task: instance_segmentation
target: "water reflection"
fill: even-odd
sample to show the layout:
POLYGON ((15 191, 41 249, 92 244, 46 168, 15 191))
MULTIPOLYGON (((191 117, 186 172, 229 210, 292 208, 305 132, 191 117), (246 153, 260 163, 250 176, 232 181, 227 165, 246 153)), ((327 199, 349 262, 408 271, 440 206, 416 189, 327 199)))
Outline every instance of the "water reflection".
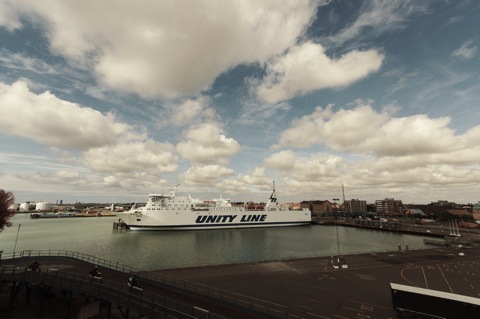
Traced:
MULTIPOLYGON (((0 235, 0 250, 8 252, 13 250, 18 224, 22 223, 16 250, 69 250, 94 255, 111 261, 146 269, 175 268, 218 264, 252 262, 332 255, 337 255, 337 238, 335 226, 301 226, 295 227, 184 231, 148 232, 113 231, 112 226, 115 219, 106 217, 100 218, 95 217, 83 218, 45 219, 30 220, 28 215, 18 214, 12 218, 13 226, 5 229, 0 235)), ((407 243, 411 249, 424 247, 423 237, 344 227, 338 227, 339 249, 341 254, 376 251, 397 250, 399 243, 403 248, 407 243)))

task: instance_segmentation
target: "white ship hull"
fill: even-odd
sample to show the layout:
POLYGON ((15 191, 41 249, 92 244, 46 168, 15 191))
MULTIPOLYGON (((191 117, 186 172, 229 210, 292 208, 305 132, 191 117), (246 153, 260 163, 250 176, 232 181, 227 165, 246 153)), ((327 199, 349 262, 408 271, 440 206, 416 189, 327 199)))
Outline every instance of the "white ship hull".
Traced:
POLYGON ((266 227, 281 227, 311 224, 311 214, 308 209, 298 210, 293 210, 277 204, 274 190, 268 202, 262 210, 250 210, 244 206, 232 206, 230 202, 224 199, 202 202, 193 199, 189 196, 179 197, 175 195, 175 188, 168 194, 150 194, 146 206, 132 209, 121 218, 131 230, 139 231, 192 230, 245 228, 266 227))
POLYGON ((257 211, 239 210, 237 211, 211 212, 177 211, 173 211, 169 214, 162 214, 163 216, 141 214, 141 218, 135 214, 130 214, 123 220, 131 230, 190 230, 240 228, 263 227, 279 227, 311 224, 311 216, 309 211, 257 211))

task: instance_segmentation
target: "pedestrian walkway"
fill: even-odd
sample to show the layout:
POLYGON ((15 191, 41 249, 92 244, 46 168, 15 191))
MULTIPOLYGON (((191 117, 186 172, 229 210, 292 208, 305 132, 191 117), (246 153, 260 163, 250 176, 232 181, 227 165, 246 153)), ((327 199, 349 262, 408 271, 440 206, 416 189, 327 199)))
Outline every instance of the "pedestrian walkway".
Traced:
MULTIPOLYGON (((72 296, 57 296, 56 305, 63 304, 63 316, 49 318, 62 318, 80 304, 88 302, 96 302, 95 307, 99 313, 109 314, 110 318, 125 318, 127 308, 131 319, 146 313, 150 308, 149 318, 162 317, 170 308, 180 312, 168 314, 170 318, 324 318, 396 318, 390 293, 390 283, 437 290, 476 298, 480 297, 480 247, 465 248, 440 248, 421 250, 401 250, 390 252, 241 264, 149 271, 112 263, 92 256, 67 252, 26 252, 0 261, 3 271, 0 275, 2 282, 2 295, 0 303, 2 317, 9 305, 12 281, 27 282, 33 286, 53 287, 51 291, 65 289, 72 292, 72 296), (34 258, 42 265, 41 281, 34 275, 24 275, 24 269, 34 258), (100 267, 104 281, 100 284, 91 282, 87 274, 95 264, 100 267), (132 291, 126 284, 131 272, 139 275, 142 291, 132 291), (99 300, 108 300, 103 305, 99 300)), ((17 299, 12 311, 5 318, 25 318, 15 315, 25 310, 27 293, 24 285, 23 299, 17 299)), ((49 308, 50 299, 43 304, 44 312, 49 308)))
POLYGON ((255 311, 205 295, 204 286, 196 286, 185 281, 117 264, 113 264, 91 256, 81 254, 56 252, 32 252, 23 252, 13 258, 4 255, 0 265, 0 280, 1 284, 0 311, 2 318, 32 318, 50 312, 48 318, 69 318, 72 313, 89 312, 103 313, 108 317, 137 318, 143 316, 151 318, 263 318, 255 311), (96 264, 102 273, 102 281, 92 280, 88 274, 96 264), (140 288, 132 288, 126 283, 133 272, 140 278, 140 288), (34 259, 41 264, 41 272, 32 272, 24 270, 34 259))

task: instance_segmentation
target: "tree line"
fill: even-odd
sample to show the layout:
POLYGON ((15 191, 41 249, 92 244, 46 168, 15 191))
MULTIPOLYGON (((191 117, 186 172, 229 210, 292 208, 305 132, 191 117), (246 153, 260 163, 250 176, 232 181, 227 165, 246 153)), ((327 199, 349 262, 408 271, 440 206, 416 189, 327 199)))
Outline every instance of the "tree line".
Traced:
POLYGON ((14 203, 14 198, 13 194, 2 189, 0 189, 0 233, 5 227, 9 227, 13 224, 8 220, 15 214, 15 210, 11 208, 14 203))

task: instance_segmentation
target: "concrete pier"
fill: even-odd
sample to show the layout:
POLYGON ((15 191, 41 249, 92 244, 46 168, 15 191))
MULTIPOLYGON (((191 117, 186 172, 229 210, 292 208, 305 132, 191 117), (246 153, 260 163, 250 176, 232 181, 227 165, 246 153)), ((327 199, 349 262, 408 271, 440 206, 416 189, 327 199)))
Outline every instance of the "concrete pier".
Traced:
POLYGON ((113 229, 116 230, 127 230, 130 228, 127 225, 123 220, 119 219, 119 220, 114 222, 113 225, 113 229))

